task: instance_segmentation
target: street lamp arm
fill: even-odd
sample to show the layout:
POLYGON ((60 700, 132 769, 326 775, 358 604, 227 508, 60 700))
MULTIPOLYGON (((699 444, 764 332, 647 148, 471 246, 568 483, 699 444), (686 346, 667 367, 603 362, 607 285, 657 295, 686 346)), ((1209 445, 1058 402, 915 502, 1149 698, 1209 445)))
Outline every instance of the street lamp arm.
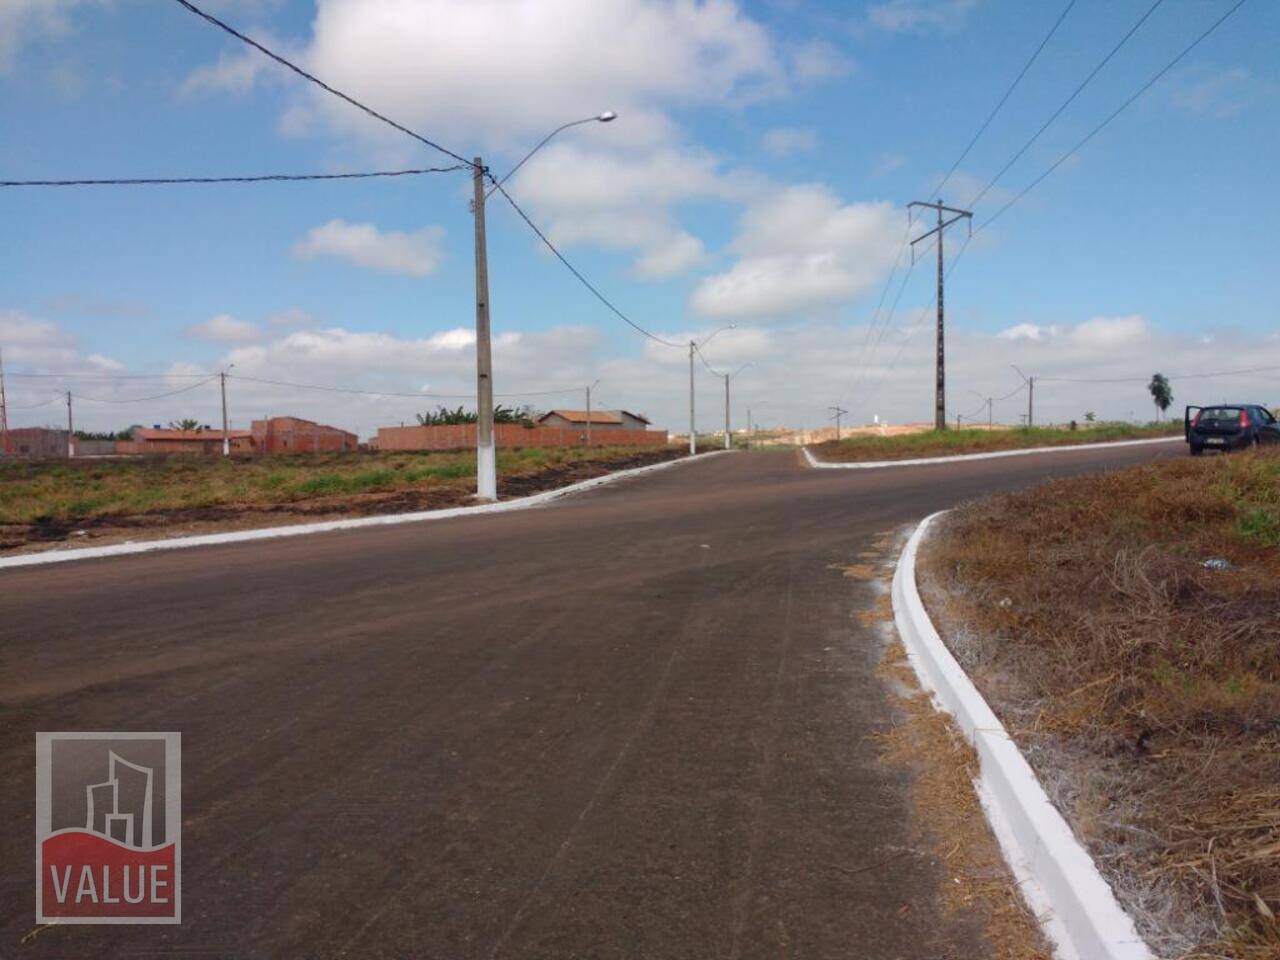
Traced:
POLYGON ((508 180, 535 154, 552 139, 564 130, 579 125, 596 122, 609 122, 616 118, 616 114, 612 111, 606 111, 600 114, 562 124, 547 135, 522 158, 512 169, 492 186, 486 195, 486 198, 508 180))

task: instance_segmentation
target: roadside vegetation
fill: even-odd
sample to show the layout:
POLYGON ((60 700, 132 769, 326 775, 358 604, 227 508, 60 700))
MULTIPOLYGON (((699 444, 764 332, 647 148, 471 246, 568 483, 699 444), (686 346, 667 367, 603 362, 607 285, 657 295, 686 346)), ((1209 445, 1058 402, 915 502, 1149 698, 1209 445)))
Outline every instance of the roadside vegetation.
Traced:
POLYGON ((1180 421, 1140 425, 1120 422, 1086 423, 1075 427, 1043 427, 998 429, 976 428, 937 430, 886 436, 862 434, 812 445, 810 449, 818 459, 833 462, 850 462, 905 459, 920 457, 957 455, 1044 446, 1056 446, 1182 435, 1183 426, 1180 421))
POLYGON ((1264 451, 1212 458, 1165 461, 1106 474, 1054 481, 1031 490, 965 504, 945 517, 924 546, 921 568, 925 599, 947 642, 1004 721, 1159 956, 1272 960, 1280 956, 1280 660, 1280 453, 1264 451))
MULTIPOLYGON (((475 466, 474 452, 429 452, 337 453, 244 459, 195 456, 118 460, 97 459, 40 461, 0 460, 0 550, 29 543, 95 534, 109 528, 156 527, 185 523, 205 523, 272 515, 286 519, 290 514, 340 516, 452 506, 468 503, 474 488, 475 466)), ((527 448, 498 450, 499 495, 515 496, 560 486, 623 468, 679 457, 679 448, 527 448)))

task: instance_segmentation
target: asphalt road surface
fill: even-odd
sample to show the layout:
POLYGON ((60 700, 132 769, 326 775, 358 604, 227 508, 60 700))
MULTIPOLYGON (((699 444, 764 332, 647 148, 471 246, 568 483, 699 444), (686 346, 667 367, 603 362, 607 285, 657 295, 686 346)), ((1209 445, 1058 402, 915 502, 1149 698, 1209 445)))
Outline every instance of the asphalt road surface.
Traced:
POLYGON ((1176 443, 873 471, 808 471, 793 452, 740 454, 687 464, 529 511, 0 572, 0 957, 419 958, 822 958, 968 960, 984 956, 973 918, 943 914, 936 893, 945 876, 934 857, 912 854, 906 780, 880 761, 875 736, 893 720, 893 698, 874 671, 883 643, 854 616, 873 594, 831 566, 850 563, 880 535, 965 498, 1058 475, 1186 454, 1176 443), (183 923, 179 926, 57 926, 34 932, 34 733, 46 730, 175 730, 183 735, 183 923))

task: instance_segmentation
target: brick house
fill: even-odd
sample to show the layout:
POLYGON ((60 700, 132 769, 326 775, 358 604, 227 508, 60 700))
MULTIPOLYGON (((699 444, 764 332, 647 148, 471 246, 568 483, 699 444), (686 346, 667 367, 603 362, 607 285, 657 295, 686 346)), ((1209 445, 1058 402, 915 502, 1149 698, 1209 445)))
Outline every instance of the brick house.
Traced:
MULTIPOLYGON (((590 423, 593 430, 602 429, 645 430, 649 428, 650 422, 646 417, 623 410, 592 410, 590 414, 590 423)), ((578 410, 556 409, 537 417, 537 422, 540 426, 564 429, 585 429, 588 422, 588 415, 586 411, 578 410)))
POLYGON ((284 416, 252 421, 251 426, 252 444, 255 452, 269 454, 306 453, 353 451, 358 449, 358 437, 353 433, 338 428, 291 416, 284 416))

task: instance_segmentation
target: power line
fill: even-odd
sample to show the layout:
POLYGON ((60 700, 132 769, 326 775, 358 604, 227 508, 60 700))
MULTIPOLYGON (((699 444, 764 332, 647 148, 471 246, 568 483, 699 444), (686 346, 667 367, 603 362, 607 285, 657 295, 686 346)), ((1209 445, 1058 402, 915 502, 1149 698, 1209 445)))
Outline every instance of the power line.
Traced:
MULTIPOLYGON (((426 399, 447 399, 466 400, 475 398, 475 393, 459 394, 445 394, 422 392, 402 392, 374 391, 325 385, 299 383, 227 373, 228 379, 299 389, 363 396, 426 399)), ((563 389, 539 391, 515 392, 495 394, 495 397, 510 398, 563 395, 582 389, 576 386, 563 389)))
POLYGON ((942 189, 956 171, 1019 85, 1075 5, 1078 0, 1070 0, 1052 26, 1010 85, 938 185, 932 192, 935 196, 940 195, 942 189))
POLYGON ((472 163, 462 156, 400 124, 340 91, 212 15, 187 0, 174 0, 191 12, 262 53, 293 72, 374 118, 469 167, 472 163))
POLYGON ((454 165, 446 167, 425 168, 385 171, 332 174, 279 174, 248 176, 152 178, 85 179, 71 180, 32 180, 0 181, 0 187, 55 187, 78 186, 205 184, 313 181, 400 177, 436 173, 445 173, 469 168, 469 165, 454 165))
POLYGON ((99 403, 120 404, 152 401, 180 394, 194 390, 210 382, 218 376, 216 374, 196 383, 170 391, 150 396, 129 398, 103 398, 91 397, 74 393, 68 394, 76 399, 99 403))
POLYGON ((72 380, 79 379, 93 380, 186 379, 196 379, 217 376, 217 374, 200 373, 194 374, 99 374, 77 373, 7 373, 7 377, 14 378, 72 380))
POLYGON ((1165 0, 1154 0, 1154 2, 1138 20, 1044 123, 967 205, 972 208, 980 201, 1083 91, 1129 40, 1162 4, 1165 0))
POLYGON ((661 344, 672 347, 684 347, 685 345, 667 340, 649 331, 631 319, 607 298, 569 261, 514 200, 503 186, 495 180, 495 189, 500 192, 516 212, 547 247, 574 276, 584 286, 613 313, 627 324, 646 337, 661 344))
POLYGON ((64 395, 60 394, 45 401, 39 403, 23 405, 9 405, 8 410, 20 410, 35 409, 47 406, 64 399, 64 395))
MULTIPOLYGON (((1280 371, 1280 366, 1267 366, 1233 370, 1165 375, 1171 380, 1204 379, 1280 371)), ((1035 381, 1074 383, 1107 384, 1115 383, 1148 382, 1150 378, 1146 376, 1103 378, 1037 377, 1035 381)))
POLYGON ((1117 117, 1142 96, 1229 18, 1237 12, 1248 0, 1239 0, 1132 95, 1038 177, 1007 202, 995 213, 975 229, 976 234, 992 223, 1027 195, 1088 143, 1117 117))
POLYGON ((699 347, 694 342, 694 350, 705 368, 712 374, 717 377, 722 377, 725 375, 720 371, 716 370, 707 360, 699 347))

